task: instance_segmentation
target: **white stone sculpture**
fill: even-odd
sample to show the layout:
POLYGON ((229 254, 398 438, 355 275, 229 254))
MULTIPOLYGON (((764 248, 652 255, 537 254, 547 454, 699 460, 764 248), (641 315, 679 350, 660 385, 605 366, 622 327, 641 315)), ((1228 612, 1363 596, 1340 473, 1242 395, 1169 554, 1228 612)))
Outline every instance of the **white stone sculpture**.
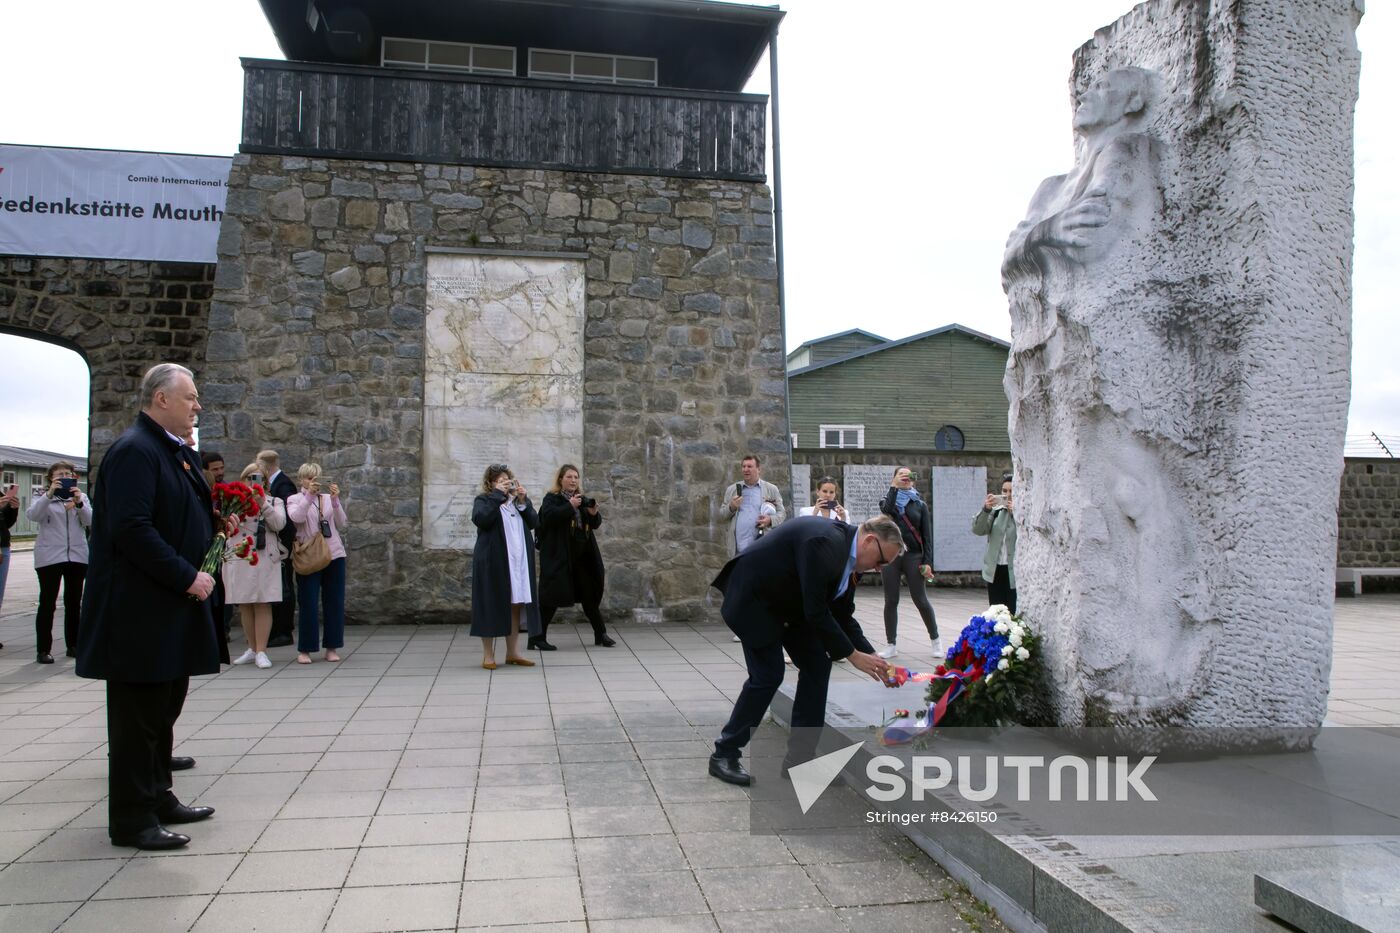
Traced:
POLYGON ((1360 14, 1350 0, 1284 4, 1253 0, 1204 7, 1186 0, 1149 0, 1097 35, 1076 54, 1074 73, 1076 160, 1071 172, 1045 180, 1008 242, 1002 272, 1011 310, 1013 345, 1006 376, 1020 533, 1016 570, 1020 609, 1044 632, 1056 714, 1065 725, 1314 726, 1324 716, 1330 666, 1335 521, 1349 388, 1352 126, 1359 63, 1353 34, 1360 14))

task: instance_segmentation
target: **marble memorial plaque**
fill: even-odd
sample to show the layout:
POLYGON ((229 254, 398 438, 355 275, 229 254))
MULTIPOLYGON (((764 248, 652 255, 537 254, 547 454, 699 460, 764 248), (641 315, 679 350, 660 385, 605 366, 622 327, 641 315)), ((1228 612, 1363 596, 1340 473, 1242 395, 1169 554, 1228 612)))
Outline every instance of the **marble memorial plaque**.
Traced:
POLYGON ((801 509, 812 505, 811 465, 807 464, 792 464, 792 479, 791 500, 788 512, 790 516, 797 516, 801 509))
POLYGON ((933 467, 932 472, 932 505, 934 544, 934 571, 965 571, 981 569, 987 539, 973 534, 971 529, 974 518, 982 508, 987 494, 987 472, 985 466, 971 467, 933 467))
POLYGON ((857 525, 880 514, 879 506, 890 487, 895 467, 887 465, 871 465, 851 464, 844 467, 842 485, 843 502, 850 522, 857 525))
POLYGON ((538 506, 560 463, 579 462, 582 445, 582 396, 585 271, 581 260, 479 255, 429 254, 427 261, 427 312, 425 350, 422 517, 424 548, 471 550, 476 537, 470 511, 488 463, 508 463, 538 506))

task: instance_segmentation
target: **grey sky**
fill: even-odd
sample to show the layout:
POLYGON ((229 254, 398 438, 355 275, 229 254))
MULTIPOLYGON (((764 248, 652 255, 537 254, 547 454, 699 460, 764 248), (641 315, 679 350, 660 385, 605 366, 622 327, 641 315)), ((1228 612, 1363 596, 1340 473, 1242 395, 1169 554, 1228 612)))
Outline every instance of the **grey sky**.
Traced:
MULTIPOLYGON (((829 0, 785 0, 786 18, 779 41, 788 346, 856 325, 893 339, 954 322, 1004 338, 1010 331, 998 274, 1002 245, 1043 177, 1065 171, 1072 161, 1067 80, 1072 50, 1133 6, 1128 0, 1007 0, 993 5, 879 1, 858 5, 829 0)), ((42 4, 30 1, 7 8, 6 33, 13 39, 0 66, 7 101, 0 142, 219 154, 236 151, 241 119, 241 56, 282 58, 255 0, 215 4, 149 0, 42 4)), ((1394 3, 1372 3, 1357 35, 1363 54, 1361 101, 1357 110, 1356 232, 1353 397, 1349 434, 1400 435, 1400 330, 1391 323, 1399 286, 1400 179, 1395 172, 1393 119, 1385 117, 1384 93, 1400 84, 1400 12, 1394 3)), ((60 395, 59 390, 86 383, 86 368, 74 357, 49 361, 50 348, 0 335, 0 443, 82 453, 86 443, 86 394, 60 395)), ((768 91, 766 61, 749 89, 768 91)))

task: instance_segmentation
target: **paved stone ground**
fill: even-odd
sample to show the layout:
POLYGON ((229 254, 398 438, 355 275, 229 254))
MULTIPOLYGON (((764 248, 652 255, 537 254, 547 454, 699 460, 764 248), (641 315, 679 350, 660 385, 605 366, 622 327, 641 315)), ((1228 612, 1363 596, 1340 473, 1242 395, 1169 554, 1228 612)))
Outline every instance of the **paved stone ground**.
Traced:
MULTIPOLYGON (((215 819, 188 828, 193 844, 175 854, 142 854, 109 846, 105 831, 105 726, 102 684, 74 677, 71 659, 42 667, 33 662, 32 614, 37 589, 27 554, 17 554, 0 626, 0 928, 4 930, 280 931, 357 931, 507 928, 514 930, 889 930, 954 931, 1003 929, 930 860, 897 834, 750 836, 746 793, 705 775, 705 757, 744 676, 739 649, 720 626, 622 626, 615 649, 595 649, 565 624, 539 668, 480 669, 480 642, 456 627, 351 627, 343 663, 297 666, 292 648, 273 650, 276 667, 264 672, 247 665, 195 680, 180 724, 178 753, 196 756, 198 768, 176 774, 176 792, 187 802, 216 806, 215 819)), ((873 591, 863 595, 864 614, 879 617, 873 591)))
MULTIPOLYGON (((342 664, 294 665, 294 649, 274 649, 272 670, 241 667, 195 681, 180 724, 178 753, 196 756, 198 768, 177 774, 176 792, 186 801, 218 807, 214 820, 191 827, 192 846, 175 854, 151 855, 110 847, 105 836, 105 726, 102 685, 74 677, 71 660, 41 667, 33 662, 32 614, 37 589, 28 554, 16 554, 0 627, 0 930, 336 931, 472 929, 624 930, 996 930, 1002 928, 932 862, 899 835, 750 836, 746 793, 705 776, 704 758, 744 676, 739 649, 720 626, 621 626, 618 649, 594 649, 565 625, 539 668, 481 671, 479 642, 455 627, 351 627, 342 664)), ((1399 725, 1400 595, 1338 601, 1333 720, 1399 725)), ((947 636, 985 603, 980 590, 937 590, 932 598, 947 636)), ((932 663, 929 640, 907 600, 901 613, 900 660, 918 668, 932 663)), ((860 593, 857 612, 876 645, 884 643, 878 590, 860 593)), ((836 679, 860 676, 838 664, 836 679)))

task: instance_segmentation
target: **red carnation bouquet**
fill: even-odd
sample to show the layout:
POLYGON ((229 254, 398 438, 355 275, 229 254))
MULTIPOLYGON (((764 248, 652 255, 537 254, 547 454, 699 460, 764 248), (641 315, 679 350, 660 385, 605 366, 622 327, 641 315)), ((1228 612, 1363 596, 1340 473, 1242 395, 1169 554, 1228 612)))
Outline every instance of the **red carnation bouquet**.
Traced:
POLYGON ((231 559, 246 560, 255 567, 259 560, 253 537, 245 535, 242 541, 232 545, 228 544, 230 529, 236 530, 244 518, 258 516, 260 509, 259 502, 265 494, 261 486, 235 482, 215 484, 212 497, 215 514, 222 526, 212 539, 200 567, 201 571, 212 575, 218 572, 223 562, 231 559))

